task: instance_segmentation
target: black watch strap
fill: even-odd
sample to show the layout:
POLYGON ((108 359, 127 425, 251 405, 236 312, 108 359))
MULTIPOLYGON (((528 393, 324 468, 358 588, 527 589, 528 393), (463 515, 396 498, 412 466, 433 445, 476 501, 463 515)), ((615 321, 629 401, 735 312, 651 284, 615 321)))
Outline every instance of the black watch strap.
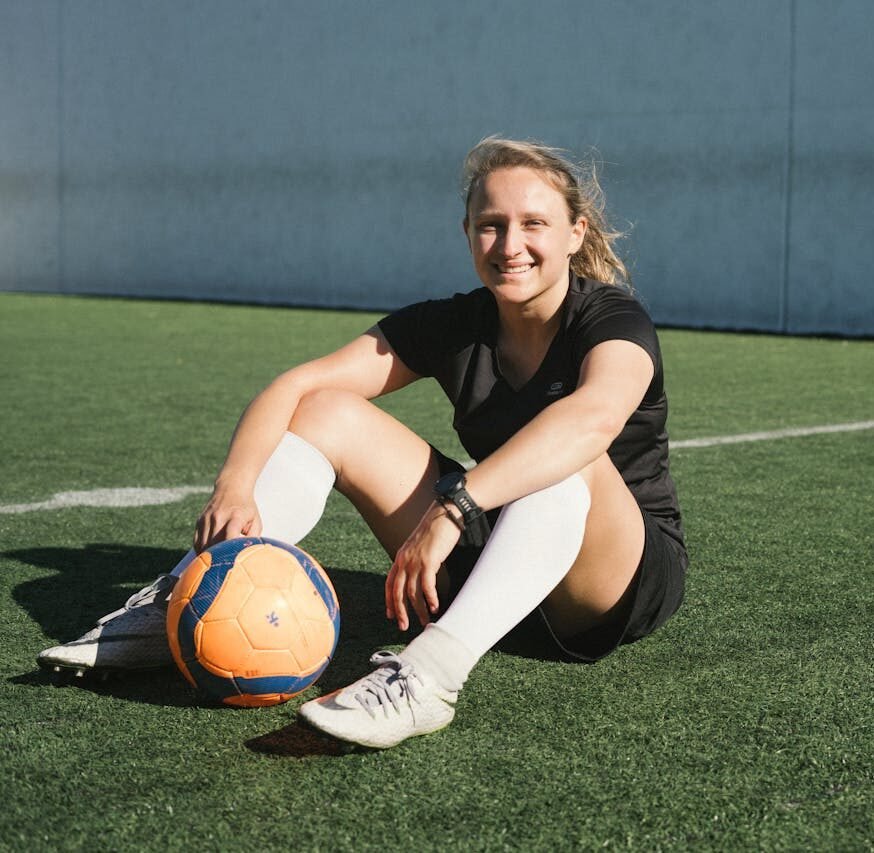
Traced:
POLYGON ((435 484, 434 491, 437 500, 445 506, 449 503, 453 504, 460 512, 465 527, 483 514, 482 510, 466 490, 466 478, 463 472, 450 472, 439 479, 435 484))

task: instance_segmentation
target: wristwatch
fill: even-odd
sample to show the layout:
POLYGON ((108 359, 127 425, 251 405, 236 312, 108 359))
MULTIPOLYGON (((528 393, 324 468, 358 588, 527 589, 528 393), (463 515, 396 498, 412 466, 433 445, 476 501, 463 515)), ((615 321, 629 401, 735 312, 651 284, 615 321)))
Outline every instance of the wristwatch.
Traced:
POLYGON ((482 515, 483 511, 476 503, 466 490, 466 478, 464 472, 450 472, 436 481, 434 488, 434 493, 437 501, 445 507, 451 502, 460 512, 465 527, 482 515))

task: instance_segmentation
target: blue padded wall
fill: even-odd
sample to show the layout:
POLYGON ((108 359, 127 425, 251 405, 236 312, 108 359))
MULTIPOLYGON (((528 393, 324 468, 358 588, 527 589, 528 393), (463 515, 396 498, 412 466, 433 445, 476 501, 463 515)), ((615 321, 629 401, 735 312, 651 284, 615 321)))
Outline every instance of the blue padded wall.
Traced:
POLYGON ((541 139, 583 153, 594 145, 604 162, 603 180, 614 219, 630 231, 624 244, 640 295, 658 322, 675 325, 814 333, 874 334, 874 290, 866 283, 874 248, 868 214, 874 183, 873 53, 868 44, 874 9, 866 0, 695 3, 672 0, 651 4, 605 0, 545 0, 539 3, 450 0, 437 4, 342 0, 183 0, 0 0, 0 289, 384 308, 476 286, 460 227, 459 170, 465 151, 481 137, 493 133, 541 139))

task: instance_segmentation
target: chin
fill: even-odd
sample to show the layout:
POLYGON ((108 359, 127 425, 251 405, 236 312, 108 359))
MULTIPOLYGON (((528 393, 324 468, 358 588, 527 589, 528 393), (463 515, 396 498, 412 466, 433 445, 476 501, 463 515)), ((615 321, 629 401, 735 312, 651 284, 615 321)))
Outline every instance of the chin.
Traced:
POLYGON ((525 288, 515 287, 511 285, 501 284, 502 285, 492 286, 488 288, 499 302, 522 305, 526 304, 537 298, 539 294, 531 289, 525 288))

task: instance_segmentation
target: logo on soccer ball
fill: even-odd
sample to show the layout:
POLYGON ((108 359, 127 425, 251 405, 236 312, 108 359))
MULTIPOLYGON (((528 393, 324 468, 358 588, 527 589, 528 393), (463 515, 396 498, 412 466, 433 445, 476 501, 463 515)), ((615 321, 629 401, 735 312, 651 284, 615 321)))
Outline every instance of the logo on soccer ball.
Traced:
POLYGON ((265 616, 267 620, 273 627, 279 627, 279 618, 274 611, 265 616))

